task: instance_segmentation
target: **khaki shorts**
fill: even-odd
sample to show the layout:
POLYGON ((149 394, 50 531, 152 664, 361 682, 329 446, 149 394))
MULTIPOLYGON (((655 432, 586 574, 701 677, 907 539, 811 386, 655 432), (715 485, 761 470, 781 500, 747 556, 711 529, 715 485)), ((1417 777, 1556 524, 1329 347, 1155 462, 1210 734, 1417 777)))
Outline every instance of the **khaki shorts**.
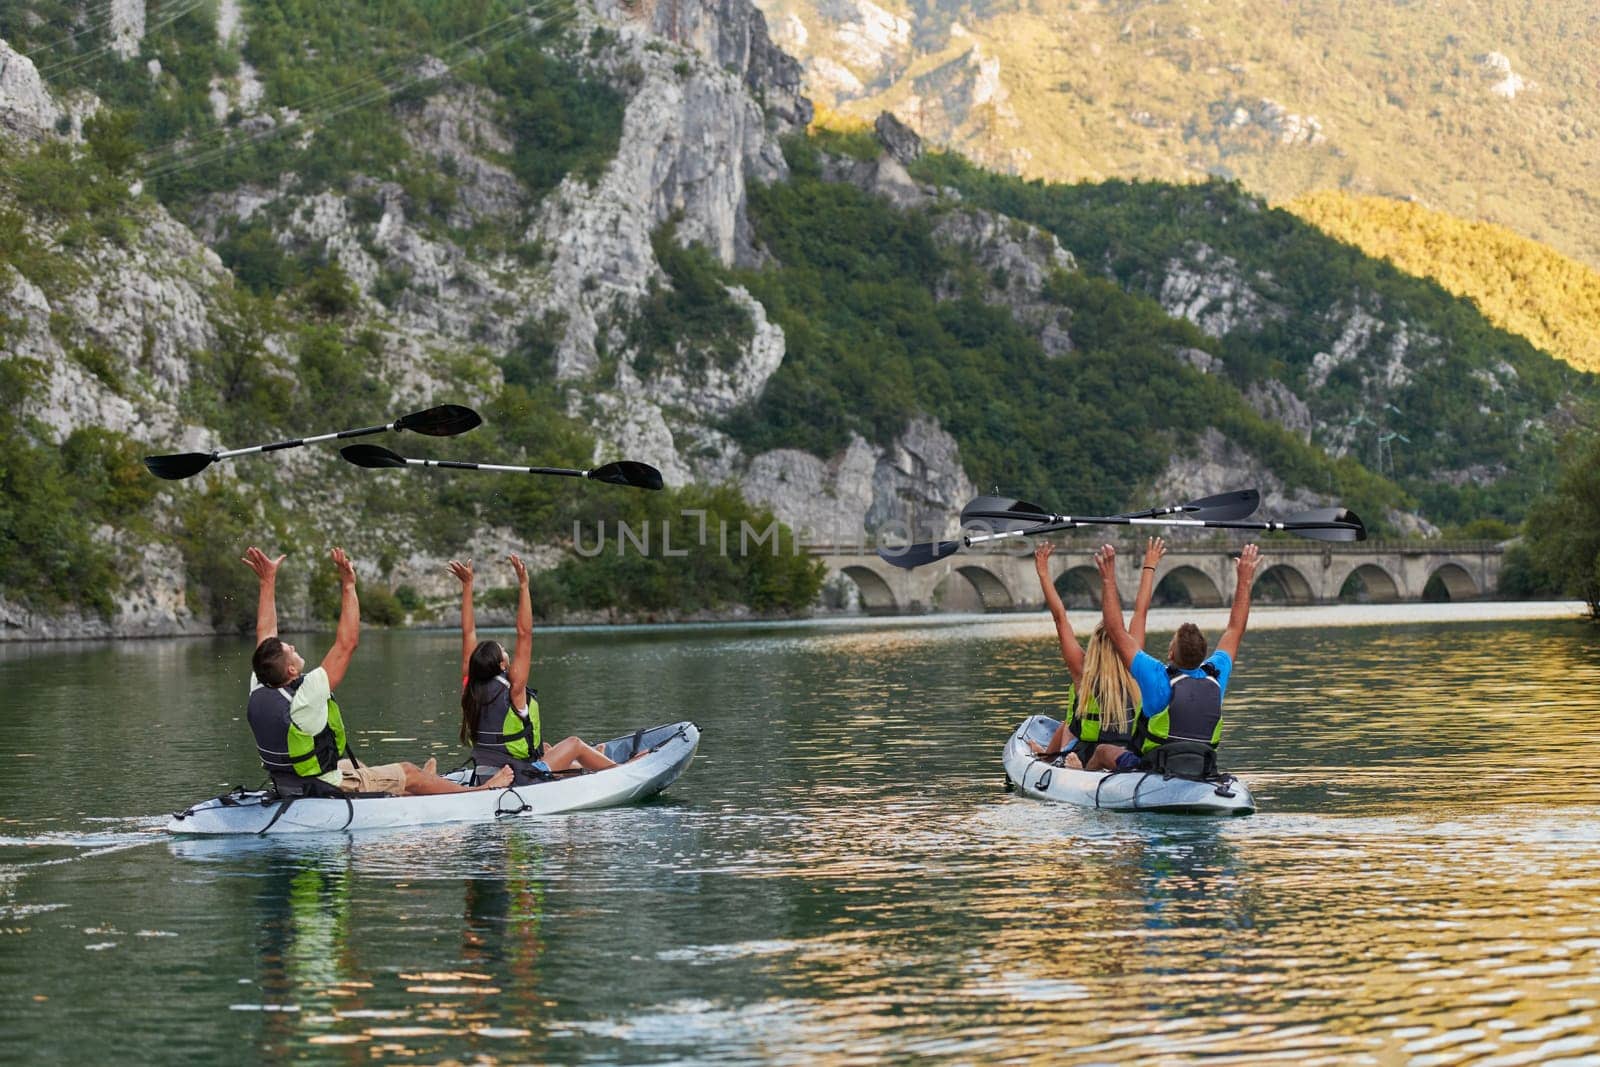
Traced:
POLYGON ((404 793, 406 776, 403 764, 395 763, 375 766, 363 765, 358 768, 348 759, 340 759, 338 766, 341 776, 340 788, 347 792, 379 792, 400 795, 404 793))

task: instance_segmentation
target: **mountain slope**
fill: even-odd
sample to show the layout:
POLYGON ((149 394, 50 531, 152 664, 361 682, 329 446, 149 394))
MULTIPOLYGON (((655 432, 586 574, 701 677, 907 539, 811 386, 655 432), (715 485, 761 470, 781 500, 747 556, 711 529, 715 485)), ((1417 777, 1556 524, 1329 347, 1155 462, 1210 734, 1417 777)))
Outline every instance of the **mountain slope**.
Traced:
POLYGON ((1600 41, 1600 13, 1579 0, 1524 4, 1479 0, 1450 4, 1185 0, 1156 4, 1085 0, 1059 4, 944 0, 761 0, 778 43, 806 62, 806 89, 822 107, 868 121, 888 109, 929 139, 996 169, 1053 180, 1235 178, 1275 203, 1321 187, 1408 198, 1459 217, 1494 222, 1600 267, 1600 95, 1595 92, 1592 56, 1600 41))
POLYGON ((1545 246, 1492 224, 1463 221, 1409 202, 1326 191, 1299 196, 1283 207, 1334 237, 1357 246, 1370 256, 1386 259, 1411 274, 1432 278, 1452 293, 1473 300, 1495 325, 1528 339, 1532 344, 1579 368, 1600 373, 1600 272, 1564 257, 1545 246))

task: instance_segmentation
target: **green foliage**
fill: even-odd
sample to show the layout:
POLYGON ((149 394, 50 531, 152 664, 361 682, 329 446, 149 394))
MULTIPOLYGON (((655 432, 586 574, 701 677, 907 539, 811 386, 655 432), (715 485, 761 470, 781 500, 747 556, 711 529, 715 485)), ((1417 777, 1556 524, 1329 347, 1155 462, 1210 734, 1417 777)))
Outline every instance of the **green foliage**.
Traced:
POLYGON ((1156 297, 1173 261, 1194 262, 1203 246, 1209 264, 1227 256, 1264 303, 1280 311, 1239 327, 1208 348, 1221 355, 1227 377, 1238 391, 1273 378, 1306 400, 1317 423, 1343 428, 1365 415, 1368 421, 1355 440, 1361 458, 1378 467, 1377 427, 1403 433, 1411 442, 1393 445, 1392 477, 1436 522, 1463 522, 1483 514, 1515 522, 1539 488, 1555 476, 1555 448, 1545 423, 1570 397, 1600 398, 1600 380, 1564 366, 1518 337, 1493 327, 1472 304, 1329 237, 1285 211, 1269 209, 1236 185, 1216 182, 1190 186, 1114 181, 1097 184, 1053 185, 985 173, 956 156, 933 154, 912 168, 919 179, 955 187, 967 202, 1037 224, 1055 233, 1083 265, 1134 293, 1156 297), (1389 385, 1380 370, 1357 360, 1336 368, 1318 385, 1314 373, 1318 355, 1334 351, 1353 313, 1366 313, 1378 322, 1369 352, 1407 345, 1406 373, 1389 385), (1485 487, 1479 478, 1445 478, 1448 472, 1507 465, 1508 473, 1485 487))
POLYGON ((185 483, 175 490, 178 523, 172 537, 184 560, 190 609, 205 616, 216 627, 247 633, 254 626, 258 587, 257 578, 238 561, 244 546, 257 542, 262 535, 257 506, 242 489, 222 479, 207 479, 205 484, 185 483))
POLYGON ((153 494, 138 459, 144 450, 122 435, 99 429, 80 429, 58 447, 49 438, 45 427, 30 417, 29 408, 45 381, 45 368, 33 359, 0 359, 0 591, 24 603, 49 610, 78 606, 109 616, 122 581, 112 550, 92 538, 93 531, 103 523, 122 528, 139 526, 153 494))
POLYGON ((263 219, 256 219, 244 225, 216 244, 215 251, 240 283, 256 295, 281 293, 296 281, 299 273, 296 265, 278 242, 269 223, 263 219))
POLYGON ((134 135, 137 116, 129 111, 101 110, 84 122, 84 134, 90 154, 111 175, 120 177, 127 173, 141 154, 143 147, 134 135))
POLYGON ((1591 433, 1569 442, 1567 460, 1553 493, 1543 496, 1530 508, 1524 527, 1527 561, 1535 583, 1541 580, 1585 601, 1593 620, 1600 623, 1600 434, 1591 433))
POLYGON ((323 317, 334 317, 344 315, 358 305, 359 295, 354 285, 337 260, 332 259, 312 270, 301 290, 300 296, 305 307, 314 314, 323 317))
POLYGON ((652 236, 653 253, 670 280, 665 287, 652 277, 647 295, 628 329, 628 343, 637 352, 633 368, 643 378, 662 367, 682 367, 692 372, 703 371, 709 364, 727 369, 734 365, 755 331, 748 311, 733 300, 726 290, 731 275, 706 248, 678 244, 675 219, 658 229, 652 236))
POLYGON ((305 414, 297 412, 303 428, 306 414, 333 411, 378 412, 389 404, 390 390, 375 374, 381 368, 380 355, 370 346, 344 344, 338 330, 330 326, 315 326, 301 329, 300 364, 300 382, 306 393, 305 414))
POLYGON ((866 127, 840 128, 824 126, 814 126, 811 132, 811 139, 818 149, 830 154, 867 162, 874 161, 882 155, 884 149, 872 129, 866 127))
POLYGON ((359 592, 362 623, 383 627, 404 625, 406 617, 406 610, 395 593, 381 585, 372 585, 359 592))
POLYGON ((67 349, 67 356, 94 375, 115 392, 122 393, 124 388, 121 370, 115 356, 104 346, 94 342, 72 346, 67 349))
POLYGON ((1334 463, 1247 408, 1236 391, 1195 371, 1174 355, 1180 348, 1216 348, 1190 324, 1168 318, 1154 301, 1125 293, 1109 280, 1063 272, 1051 281, 1049 296, 1071 310, 1072 352, 1051 359, 1006 308, 984 301, 991 280, 960 251, 936 244, 929 214, 901 212, 851 186, 821 182, 814 146, 798 140, 787 145, 793 176, 788 182, 751 190, 751 216, 759 239, 782 265, 741 277, 786 333, 787 356, 756 404, 731 418, 727 428, 753 450, 796 446, 825 456, 845 446, 852 432, 886 445, 917 411, 934 415, 956 439, 973 482, 1047 500, 1075 510, 1121 510, 1207 425, 1219 428, 1294 483, 1345 495, 1350 506, 1376 516, 1404 498, 1392 486, 1351 464, 1334 463))
POLYGON ((182 409, 192 420, 214 428, 224 439, 239 441, 262 440, 268 432, 287 426, 294 410, 294 381, 287 369, 281 366, 267 348, 267 341, 285 326, 272 300, 239 288, 228 296, 223 314, 216 321, 219 339, 217 349, 195 354, 192 363, 193 376, 183 399, 182 409))
POLYGON ((752 508, 733 487, 690 487, 653 493, 613 494, 586 507, 579 517, 578 551, 587 556, 603 543, 603 549, 590 558, 569 558, 549 574, 562 592, 545 591, 546 604, 553 599, 577 609, 617 608, 625 611, 679 613, 745 604, 760 612, 790 612, 806 609, 820 592, 825 569, 820 562, 797 552, 793 531, 778 523, 769 512, 752 508))

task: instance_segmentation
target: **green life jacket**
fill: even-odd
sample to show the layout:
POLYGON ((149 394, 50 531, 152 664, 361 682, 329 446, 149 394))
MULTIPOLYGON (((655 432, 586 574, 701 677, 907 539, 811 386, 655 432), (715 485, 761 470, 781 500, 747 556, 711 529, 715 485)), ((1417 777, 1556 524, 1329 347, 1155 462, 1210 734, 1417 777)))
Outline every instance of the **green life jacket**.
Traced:
POLYGON ((327 706, 327 726, 315 735, 309 735, 293 723, 290 715, 291 699, 305 679, 297 678, 287 686, 279 688, 261 686, 250 694, 247 716, 262 763, 270 774, 306 778, 317 778, 337 770, 339 759, 348 753, 347 735, 338 703, 330 696, 327 706))
POLYGON ((480 708, 477 728, 473 738, 473 756, 481 766, 502 766, 512 760, 531 761, 541 748, 539 708, 535 690, 527 688, 528 700, 525 719, 511 704, 509 679, 503 674, 496 678, 498 689, 488 702, 480 708))
POLYGON ((1091 746, 1101 743, 1114 744, 1126 747, 1132 743, 1134 725, 1140 718, 1140 705, 1136 704, 1131 707, 1129 725, 1124 731, 1114 731, 1103 727, 1101 709, 1092 693, 1082 692, 1073 687, 1068 691, 1071 710, 1069 729, 1078 740, 1091 746))
POLYGON ((1144 757, 1170 741, 1189 741, 1206 743, 1214 750, 1219 744, 1222 728, 1222 690, 1216 667, 1208 661, 1201 665, 1202 674, 1199 678, 1169 663, 1167 670, 1172 693, 1167 707, 1154 716, 1140 719, 1135 733, 1136 751, 1144 757))

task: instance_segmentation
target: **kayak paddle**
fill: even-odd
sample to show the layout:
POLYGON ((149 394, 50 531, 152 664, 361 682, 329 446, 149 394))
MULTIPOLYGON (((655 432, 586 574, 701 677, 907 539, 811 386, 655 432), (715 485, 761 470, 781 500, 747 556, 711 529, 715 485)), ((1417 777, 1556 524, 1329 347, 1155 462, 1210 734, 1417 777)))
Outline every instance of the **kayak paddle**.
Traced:
POLYGON ((518 466, 447 460, 422 459, 405 457, 381 446, 363 444, 343 447, 339 453, 347 461, 358 466, 374 469, 404 468, 412 466, 580 477, 605 483, 657 491, 663 488, 662 476, 656 468, 641 462, 624 460, 610 463, 588 470, 566 468, 518 466))
MULTIPOLYGON (((1009 498, 981 496, 969 502, 961 512, 961 526, 984 524, 995 530, 1025 530, 1028 526, 1062 521, 1068 517, 1045 512, 1040 506, 1009 498)), ((1152 508, 1139 512, 1121 514, 1115 517, 1121 519, 1154 518, 1167 515, 1181 515, 1186 518, 1221 521, 1243 520, 1253 513, 1259 505, 1260 493, 1254 489, 1227 492, 1177 505, 1152 508)))
POLYGON ((482 423, 481 417, 471 409, 460 405, 446 404, 401 416, 391 423, 231 450, 218 450, 207 453, 190 453, 145 457, 144 462, 151 473, 163 479, 178 480, 198 474, 214 462, 240 455, 275 451, 328 440, 349 438, 386 432, 407 430, 431 436, 452 436, 467 432, 482 423))
POLYGON ((945 559, 963 547, 1093 525, 1173 526, 1195 528, 1283 531, 1312 539, 1333 542, 1365 541, 1367 531, 1357 515, 1345 508, 1331 507, 1298 513, 1280 521, 1245 521, 1136 516, 1075 517, 1062 516, 1055 521, 1022 529, 964 536, 956 540, 913 544, 900 549, 878 548, 877 553, 885 562, 908 569, 945 559))

